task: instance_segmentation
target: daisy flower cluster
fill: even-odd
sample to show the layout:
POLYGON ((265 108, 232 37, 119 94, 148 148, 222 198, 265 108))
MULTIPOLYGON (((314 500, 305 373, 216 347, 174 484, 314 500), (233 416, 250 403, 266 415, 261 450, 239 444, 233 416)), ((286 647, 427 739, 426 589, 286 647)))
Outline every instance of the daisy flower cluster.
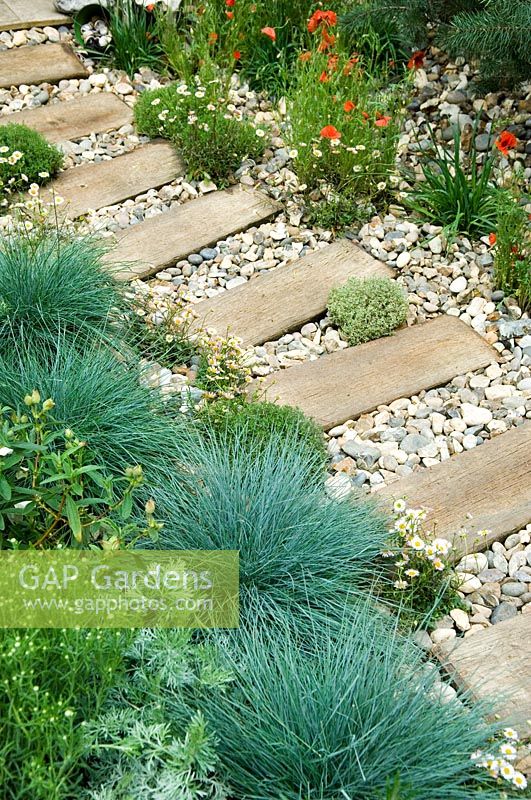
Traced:
POLYGON ((449 590, 453 591, 452 572, 448 557, 453 545, 446 539, 434 536, 425 529, 426 510, 408 508, 406 501, 400 498, 394 504, 394 522, 390 532, 389 546, 380 554, 390 562, 393 579, 393 588, 402 598, 409 593, 412 606, 419 605, 419 612, 430 607, 430 600, 449 590))
POLYGON ((506 781, 517 789, 525 790, 527 786, 527 780, 524 774, 516 769, 513 764, 518 754, 517 750, 518 734, 513 728, 505 728, 502 732, 503 740, 494 742, 495 746, 490 752, 477 751, 470 756, 472 760, 478 768, 487 770, 491 777, 501 782, 506 781))

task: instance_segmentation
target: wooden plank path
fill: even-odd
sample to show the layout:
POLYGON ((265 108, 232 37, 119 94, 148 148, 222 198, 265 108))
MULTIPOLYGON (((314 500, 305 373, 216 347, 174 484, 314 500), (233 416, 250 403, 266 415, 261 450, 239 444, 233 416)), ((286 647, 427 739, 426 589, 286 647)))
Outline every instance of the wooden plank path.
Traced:
POLYGON ((0 31, 24 29, 39 26, 59 26, 72 22, 71 18, 55 10, 53 0, 0 0, 0 31))
POLYGON ((73 219, 87 213, 91 209, 95 210, 118 203, 142 193, 152 188, 156 188, 168 183, 184 173, 184 166, 176 154, 174 147, 166 142, 156 141, 139 147, 129 153, 95 164, 89 164, 65 170, 53 181, 41 190, 41 198, 48 202, 57 194, 66 200, 65 215, 73 219))
POLYGON ((65 44, 43 44, 34 46, 29 45, 0 52, 0 88, 8 88, 22 84, 35 85, 45 82, 53 83, 63 79, 87 77, 89 73, 81 61, 75 54, 71 47, 65 44))
POLYGON ((404 496, 411 507, 425 507, 428 511, 427 524, 436 524, 437 534, 454 542, 454 557, 455 561, 466 552, 474 552, 522 528, 531 521, 531 420, 493 438, 480 446, 452 457, 438 465, 417 471, 410 476, 386 487, 376 494, 387 503, 404 496), (488 536, 477 537, 479 530, 489 530, 488 536), (459 535, 460 529, 467 529, 466 538, 459 535))
POLYGON ((117 275, 121 280, 144 278, 174 264, 179 260, 230 235, 267 220, 280 210, 280 205, 259 191, 237 188, 213 192, 126 229, 118 237, 117 245, 105 258, 109 265, 126 265, 117 275))
POLYGON ((194 306, 199 322, 223 335, 230 333, 241 338, 245 346, 257 345, 277 338, 313 320, 325 311, 330 290, 335 286, 343 284, 349 277, 393 276, 393 270, 367 253, 347 239, 343 239, 287 265, 253 278, 247 283, 194 306))
POLYGON ((495 703, 495 712, 500 718, 500 726, 510 726, 515 728, 522 738, 531 738, 531 614, 522 614, 492 626, 470 637, 442 643, 437 649, 437 654, 456 684, 470 691, 477 700, 486 700, 495 703))
POLYGON ((133 121, 133 112, 129 106, 112 93, 94 93, 78 99, 53 103, 37 108, 0 116, 0 125, 12 123, 24 124, 38 131, 49 141, 56 143, 69 140, 76 140, 93 133, 98 133, 116 130, 133 121))
POLYGON ((467 325, 454 317, 444 315, 428 322, 399 330, 394 335, 342 350, 270 375, 263 381, 254 381, 249 390, 264 391, 268 400, 278 400, 281 404, 297 406, 307 415, 313 417, 325 430, 402 397, 408 397, 422 390, 442 385, 458 375, 484 367, 496 359, 496 353, 484 340, 467 325))

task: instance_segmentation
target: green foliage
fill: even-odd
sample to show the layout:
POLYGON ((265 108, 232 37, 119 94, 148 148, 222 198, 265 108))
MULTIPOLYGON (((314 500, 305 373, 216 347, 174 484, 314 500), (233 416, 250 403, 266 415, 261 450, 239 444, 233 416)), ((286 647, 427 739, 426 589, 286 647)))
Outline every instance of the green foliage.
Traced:
POLYGON ((188 174, 195 178, 209 176, 212 180, 222 183, 239 167, 245 158, 257 159, 263 151, 262 130, 257 131, 251 124, 229 112, 225 89, 218 78, 212 78, 204 81, 204 85, 198 80, 189 84, 172 84, 159 89, 149 90, 141 94, 134 110, 138 130, 151 136, 163 136, 173 142, 184 160, 188 174))
POLYGON ((240 399, 234 401, 218 400, 205 406, 198 412, 198 419, 206 435, 212 435, 224 442, 228 438, 236 438, 252 459, 256 452, 264 451, 271 439, 296 438, 303 450, 307 450, 312 460, 315 454, 319 455, 321 460, 321 469, 324 469, 327 457, 325 442, 322 430, 314 421, 306 417, 300 409, 268 402, 248 401, 240 399))
MULTIPOLYGON (((27 191, 30 184, 42 185, 57 173, 63 164, 63 157, 59 150, 47 142, 42 135, 32 129, 20 124, 11 123, 0 127, 0 200, 3 194, 27 191)), ((4 197, 3 205, 7 202, 4 197)))
POLYGON ((453 152, 437 143, 432 132, 432 154, 425 155, 422 165, 424 181, 416 184, 406 201, 407 205, 421 216, 435 224, 444 226, 450 233, 464 232, 475 236, 482 235, 493 230, 496 218, 496 201, 497 189, 491 179, 495 158, 493 152, 488 156, 482 166, 479 165, 474 135, 470 155, 462 157, 459 130, 454 132, 453 152))
POLYGON ((162 49, 156 36, 152 19, 146 12, 143 5, 139 5, 133 0, 121 0, 110 5, 108 11, 108 24, 112 39, 111 47, 114 66, 125 71, 132 79, 141 67, 149 67, 160 71, 162 64, 162 49))
POLYGON ((479 59, 480 77, 485 85, 496 90, 502 85, 515 85, 528 80, 531 73, 531 4, 526 0, 507 0, 503 3, 486 1, 482 2, 466 2, 464 11, 453 18, 449 27, 442 30, 442 43, 452 55, 462 55, 469 59, 479 59))
POLYGON ((350 228, 361 222, 367 218, 367 209, 360 205, 359 199, 352 196, 341 194, 326 200, 321 200, 309 203, 306 208, 307 221, 309 225, 323 228, 327 230, 340 231, 350 228))
POLYGON ((389 335, 406 321, 408 309, 407 299, 403 291, 396 282, 389 278, 371 277, 363 279, 352 277, 342 286, 331 290, 328 302, 328 313, 333 322, 338 325, 342 333, 347 339, 350 345, 356 345, 370 340, 389 335))
POLYGON ((202 331, 197 340, 200 359, 196 379, 196 385, 203 390, 205 398, 210 399, 222 398, 230 400, 245 393, 247 385, 251 380, 250 369, 245 356, 245 352, 241 347, 241 341, 235 337, 224 337, 202 331))
POLYGON ((498 196, 496 238, 494 250, 494 277, 497 287, 515 298, 523 309, 531 308, 531 229, 528 216, 525 210, 518 202, 518 198, 507 192, 500 192, 498 196))
MULTIPOLYGON (((134 523, 127 525, 133 509, 133 494, 143 481, 141 467, 128 467, 124 474, 117 476, 105 474, 93 462, 93 456, 71 430, 59 430, 50 414, 55 404, 50 398, 42 402, 38 391, 24 397, 25 413, 20 414, 6 406, 0 413, 0 549, 35 547, 87 546, 96 542, 103 546, 143 533, 134 523)), ((152 516, 148 516, 148 529, 159 530, 152 516)))
POLYGON ((43 398, 53 397, 55 402, 54 417, 60 427, 72 429, 81 440, 86 441, 98 464, 114 475, 122 474, 129 465, 141 465, 148 487, 162 483, 175 472, 180 440, 187 434, 175 419, 175 409, 169 404, 164 405, 159 393, 141 384, 142 373, 120 362, 116 354, 108 349, 87 346, 82 350, 77 342, 61 336, 44 348, 33 346, 26 348, 23 343, 0 355, 0 405, 20 409, 21 398, 31 389, 36 389, 43 398))
POLYGON ((60 232, 51 233, 38 229, 36 233, 5 238, 0 246, 0 351, 11 348, 14 342, 55 339, 60 330, 84 340, 115 340, 121 329, 120 322, 126 307, 122 289, 108 268, 103 266, 101 246, 89 239, 68 239, 60 232))
POLYGON ((86 763, 86 751, 83 728, 87 720, 98 715, 109 690, 121 670, 123 648, 129 636, 128 632, 103 630, 1 630, 0 638, 0 783, 4 800, 68 800, 82 795, 86 763))
POLYGON ((422 654, 395 631, 393 620, 381 619, 372 603, 365 603, 346 614, 339 630, 321 621, 315 625, 310 644, 296 624, 277 619, 274 626, 257 625, 234 636, 226 650, 228 668, 235 674, 231 689, 205 706, 204 714, 217 733, 221 776, 228 781, 233 796, 269 800, 299 800, 303 798, 353 798, 367 800, 386 796, 389 776, 399 775, 405 798, 462 800, 498 798, 495 788, 472 794, 469 783, 474 773, 470 753, 487 742, 492 728, 483 721, 481 705, 468 709, 456 699, 441 698, 437 671, 423 667, 422 654))
POLYGON ((237 435, 228 434, 224 437, 208 437, 181 455, 188 471, 169 484, 164 492, 155 494, 159 514, 166 524, 161 535, 161 546, 171 549, 239 549, 242 618, 246 619, 258 601, 263 604, 261 614, 266 615, 276 609, 292 609, 293 613, 332 616, 341 614, 347 595, 367 589, 375 574, 371 565, 387 537, 386 521, 378 515, 370 502, 351 498, 337 500, 327 497, 322 481, 322 453, 309 450, 307 442, 300 442, 295 428, 280 437, 277 433, 250 455, 246 445, 250 435, 242 426, 237 435))
POLYGON ((223 692, 230 679, 230 674, 220 666, 216 651, 210 646, 193 644, 191 631, 182 630, 146 630, 140 632, 125 655, 127 672, 100 717, 89 722, 86 731, 91 754, 89 781, 89 797, 95 800, 167 800, 177 797, 181 800, 224 800, 227 796, 225 788, 216 777, 217 761, 216 740, 200 711, 190 711, 185 698, 194 709, 204 697, 207 701, 214 691, 223 692))

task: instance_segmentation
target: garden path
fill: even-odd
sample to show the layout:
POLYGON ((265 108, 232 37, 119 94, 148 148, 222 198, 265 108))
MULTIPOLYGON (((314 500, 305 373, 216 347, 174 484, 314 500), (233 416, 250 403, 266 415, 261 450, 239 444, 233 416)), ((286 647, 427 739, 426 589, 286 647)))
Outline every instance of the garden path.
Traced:
MULTIPOLYGON (((466 325, 447 315, 430 322, 399 331, 393 336, 344 350, 305 364, 292 367, 265 381, 271 396, 278 395, 283 402, 299 405, 326 428, 391 401, 446 382, 453 377, 496 361, 496 352, 466 325), (352 376, 345 389, 345 375, 352 376)), ((455 455, 441 465, 421 470, 381 493, 384 498, 406 494, 418 505, 426 506, 444 536, 457 528, 461 509, 471 510, 473 526, 490 528, 497 539, 531 521, 531 493, 528 476, 531 472, 531 422, 483 444, 476 450, 455 455)), ((389 271, 349 243, 340 242, 280 269, 288 277, 289 293, 275 273, 258 277, 238 290, 232 290, 198 306, 198 310, 220 329, 230 328, 248 343, 259 343, 324 312, 328 290, 348 275, 389 271)), ((235 189, 210 193, 124 230, 108 262, 128 262, 131 266, 120 274, 124 280, 147 276, 227 236, 272 217, 280 207, 260 191, 235 189)), ((470 687, 478 697, 516 687, 516 699, 505 699, 500 707, 501 716, 531 735, 525 720, 531 719, 531 613, 501 623, 457 643, 452 653, 441 647, 456 682, 470 687)), ((58 179, 72 196, 71 215, 77 216, 89 201, 96 208, 161 185, 171 171, 174 178, 182 169, 177 160, 154 158, 156 143, 97 166, 70 170, 58 179), (126 165, 141 164, 125 176, 126 165)), ((94 93, 82 99, 56 103, 0 118, 0 124, 13 120, 34 127, 53 142, 78 139, 90 133, 116 130, 132 121, 131 108, 111 93, 94 93)), ((0 86, 54 80, 87 73, 72 52, 60 46, 53 64, 49 64, 53 45, 17 48, 0 54, 0 86)), ((20 14, 14 23, 14 0, 0 0, 0 26, 22 27, 21 9, 35 9, 35 15, 27 21, 27 27, 36 23, 34 16, 51 2, 16 2, 20 14)))
POLYGON ((36 26, 57 26, 67 24, 72 21, 69 17, 55 10, 53 0, 0 0, 0 31, 24 29, 36 26))

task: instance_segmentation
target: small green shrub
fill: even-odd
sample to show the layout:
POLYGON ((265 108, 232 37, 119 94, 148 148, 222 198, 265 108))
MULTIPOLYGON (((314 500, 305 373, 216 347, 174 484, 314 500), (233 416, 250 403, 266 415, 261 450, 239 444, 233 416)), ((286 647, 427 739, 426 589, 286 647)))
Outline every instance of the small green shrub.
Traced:
POLYGON ((109 691, 122 669, 123 649, 130 635, 127 631, 96 630, 1 630, 0 636, 0 780, 4 800, 69 800, 82 795, 87 763, 87 752, 83 728, 87 721, 99 714, 109 691))
MULTIPOLYGON (((48 143, 40 133, 21 124, 11 123, 0 127, 0 201, 3 195, 26 191, 30 188, 30 184, 42 185, 52 178, 61 168, 63 164, 63 155, 53 146, 48 143)), ((8 200, 4 197, 2 204, 6 204, 8 200)))
POLYGON ((6 406, 0 413, 0 549, 67 546, 114 546, 127 539, 159 530, 151 514, 147 514, 147 527, 128 522, 133 510, 133 495, 142 482, 142 471, 140 466, 126 467, 125 474, 116 476, 106 474, 95 464, 85 442, 80 441, 71 430, 59 428, 51 415, 54 403, 51 397, 41 402, 40 394, 36 390, 24 398, 25 413, 20 414, 6 406))
POLYGON ((223 337, 205 330, 198 335, 197 343, 200 359, 196 379, 197 386, 203 390, 206 399, 215 399, 220 398, 231 400, 245 393, 247 386, 251 381, 250 369, 245 356, 245 352, 241 346, 241 341, 235 337, 223 337))
POLYGON ((234 549, 239 551, 242 621, 253 614, 259 601, 262 605, 261 615, 274 614, 276 609, 289 609, 301 616, 307 613, 329 616, 341 614, 347 595, 368 589, 374 577, 374 564, 387 536, 387 524, 368 501, 350 498, 335 501, 327 496, 322 481, 322 453, 308 449, 307 442, 300 442, 295 428, 280 437, 276 431, 261 448, 250 454, 246 445, 251 434, 242 427, 237 434, 206 438, 181 455, 188 471, 168 484, 165 491, 154 495, 160 517, 166 522, 161 534, 161 546, 171 549, 234 549))
POLYGON ((389 278, 371 277, 363 279, 352 277, 343 286, 332 289, 328 302, 328 313, 333 322, 338 326, 350 345, 355 345, 390 334, 398 327, 406 322, 408 310, 407 299, 403 291, 396 282, 389 278))
POLYGON ((121 683, 99 717, 90 721, 85 729, 91 753, 88 796, 94 800, 160 800, 164 798, 224 800, 227 796, 226 789, 217 778, 216 738, 200 712, 186 707, 186 697, 196 709, 200 702, 224 690, 231 676, 219 663, 214 647, 193 643, 191 631, 182 630, 146 630, 139 633, 124 657, 127 670, 121 683))
POLYGON ((347 613, 339 630, 323 622, 315 625, 310 643, 295 621, 288 623, 277 619, 274 626, 255 625, 232 638, 226 650, 228 668, 235 678, 229 690, 204 706, 204 714, 217 734, 221 777, 228 781, 232 796, 267 800, 313 798, 353 798, 363 800, 386 797, 389 777, 399 775, 404 798, 468 800, 472 797, 496 800, 497 787, 475 794, 472 752, 486 744, 493 729, 482 718, 483 707, 467 708, 457 699, 442 698, 436 669, 426 669, 420 652, 396 632, 394 620, 381 620, 373 604, 366 603, 347 613))
POLYGON ((96 242, 89 239, 66 239, 60 232, 50 233, 38 228, 35 233, 5 238, 0 247, 0 350, 11 348, 14 342, 34 340, 54 340, 61 331, 82 341, 107 340, 115 342, 123 327, 121 323, 126 307, 122 288, 102 261, 103 250, 96 242))
POLYGON ((496 286, 507 294, 516 298, 520 306, 524 309, 531 308, 531 228, 528 216, 524 208, 518 203, 518 198, 506 192, 500 192, 498 196, 496 232, 494 236, 494 277, 496 286))
POLYGON ((54 418, 59 426, 73 430, 79 438, 86 442, 95 459, 109 474, 120 475, 131 465, 141 465, 147 487, 164 484, 170 475, 176 474, 180 442, 189 435, 179 421, 176 405, 163 402, 160 393, 141 384, 142 372, 119 361, 116 353, 107 348, 86 345, 82 350, 76 341, 60 335, 54 342, 47 342, 45 347, 14 345, 11 350, 0 354, 0 406, 8 406, 22 413, 21 400, 27 392, 36 389, 42 398, 54 398, 54 418))
POLYGON ((249 123, 229 111, 226 90, 218 78, 209 77, 203 84, 198 80, 189 84, 174 84, 142 93, 135 107, 135 121, 139 131, 151 136, 162 136, 173 141, 184 160, 188 173, 195 178, 209 177, 213 180, 223 183, 241 164, 246 157, 257 159, 263 151, 264 130, 255 128, 249 123))
POLYGON ((235 401, 217 400, 203 407, 197 415, 206 435, 212 435, 225 441, 226 437, 237 438, 240 444, 252 457, 254 453, 263 451, 267 446, 269 441, 274 438, 295 437, 312 458, 316 454, 321 458, 321 470, 326 465, 327 453, 322 429, 312 420, 306 417, 300 409, 268 402, 247 401, 240 399, 235 401))
POLYGON ((360 205, 359 199, 346 195, 339 196, 324 200, 313 201, 308 204, 305 209, 307 221, 309 225, 338 232, 348 229, 360 224, 367 219, 367 208, 360 205))
POLYGON ((494 153, 490 154, 481 167, 478 161, 474 135, 470 154, 462 160, 461 153, 460 134, 457 129, 454 134, 453 151, 438 144, 431 130, 432 154, 424 154, 422 165, 424 181, 416 183, 405 203, 424 218, 437 225, 443 226, 453 233, 463 232, 474 235, 482 235, 492 230, 496 219, 496 203, 497 189, 491 178, 495 160, 494 153))

